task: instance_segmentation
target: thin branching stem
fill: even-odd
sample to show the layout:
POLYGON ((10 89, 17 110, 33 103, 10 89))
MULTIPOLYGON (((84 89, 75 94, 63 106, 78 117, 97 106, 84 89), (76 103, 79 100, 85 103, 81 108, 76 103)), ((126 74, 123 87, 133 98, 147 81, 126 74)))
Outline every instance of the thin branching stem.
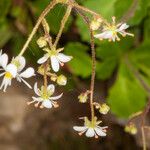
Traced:
POLYGON ((68 6, 65 14, 62 20, 61 21, 61 25, 58 33, 55 41, 53 47, 56 47, 59 41, 61 36, 66 23, 70 15, 72 8, 72 6, 68 6))
POLYGON ((19 54, 19 56, 22 56, 28 47, 28 46, 31 41, 33 37, 37 31, 42 21, 52 8, 57 4, 55 0, 51 1, 50 3, 41 14, 38 20, 37 21, 37 22, 32 31, 27 40, 19 54))

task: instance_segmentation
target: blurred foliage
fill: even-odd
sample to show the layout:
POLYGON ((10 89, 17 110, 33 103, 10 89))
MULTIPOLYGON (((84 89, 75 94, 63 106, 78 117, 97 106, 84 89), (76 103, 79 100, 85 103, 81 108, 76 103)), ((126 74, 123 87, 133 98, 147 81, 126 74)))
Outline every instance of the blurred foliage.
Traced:
MULTIPOLYGON (((78 0, 79 3, 101 14, 110 21, 112 16, 115 15, 119 21, 126 13, 127 15, 128 22, 131 26, 130 31, 135 34, 135 38, 128 37, 123 39, 117 43, 110 43, 106 41, 101 42, 97 40, 96 41, 97 64, 96 75, 97 79, 102 80, 106 80, 113 79, 112 76, 115 76, 115 80, 109 90, 107 100, 114 114, 120 117, 126 117, 144 108, 146 103, 148 94, 142 86, 130 67, 130 64, 135 70, 139 71, 141 77, 148 85, 150 82, 150 10, 150 0, 136 0, 138 1, 132 10, 130 9, 133 3, 133 0, 123 0, 125 1, 117 0, 78 0), (133 16, 129 15, 133 13, 133 16)), ((8 47, 13 53, 17 54, 21 48, 27 36, 31 31, 35 23, 36 19, 49 2, 49 0, 1 0, 0 3, 0 46, 1 48, 8 45, 8 47)), ((65 33, 68 37, 72 37, 66 39, 62 36, 62 43, 65 43, 65 53, 73 56, 74 58, 69 64, 70 71, 76 76, 86 79, 90 77, 91 71, 91 65, 89 39, 89 35, 87 25, 83 21, 81 17, 76 14, 71 16, 65 29, 65 33), (78 42, 74 42, 69 39, 74 39, 74 34, 80 37, 78 42)), ((50 25, 52 34, 55 35, 58 31, 61 19, 65 11, 65 6, 58 5, 47 17, 47 19, 50 25)), ((30 45, 27 54, 28 58, 33 58, 38 59, 41 53, 35 42, 37 38, 37 36, 30 45)), ((40 31, 36 36, 42 32, 40 31)))

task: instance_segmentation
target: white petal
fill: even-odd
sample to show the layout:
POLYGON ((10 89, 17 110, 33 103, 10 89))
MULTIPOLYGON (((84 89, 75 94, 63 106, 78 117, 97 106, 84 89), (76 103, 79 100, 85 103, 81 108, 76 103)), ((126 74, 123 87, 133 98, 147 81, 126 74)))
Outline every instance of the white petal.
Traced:
POLYGON ((51 101, 47 100, 44 100, 42 103, 43 106, 47 108, 52 108, 52 104, 51 101))
POLYGON ((39 64, 42 64, 47 61, 48 57, 49 58, 48 54, 46 54, 36 62, 39 64))
POLYGON ((33 68, 30 67, 28 68, 18 76, 25 78, 29 78, 35 75, 34 73, 35 73, 33 68))
POLYGON ((8 64, 6 68, 6 72, 10 72, 13 77, 15 78, 17 74, 17 67, 13 64, 8 64))
POLYGON ((63 94, 62 92, 60 95, 48 98, 50 99, 48 100, 57 100, 61 98, 63 94))
POLYGON ((87 127, 85 126, 74 126, 73 128, 74 130, 80 132, 88 130, 87 129, 87 127))
POLYGON ((129 28, 129 25, 128 25, 126 23, 122 24, 119 28, 118 31, 127 30, 125 29, 129 28))
POLYGON ((5 70, 8 62, 8 55, 4 53, 4 54, 0 56, 0 66, 2 66, 5 70))
POLYGON ((93 128, 89 128, 86 132, 86 136, 88 137, 92 137, 95 136, 95 132, 93 128))
POLYGON ((112 38, 113 34, 111 31, 105 31, 105 32, 98 34, 94 35, 95 38, 105 39, 109 39, 112 38))
POLYGON ((51 96, 53 94, 55 90, 55 86, 52 84, 50 84, 49 86, 48 84, 47 91, 51 93, 51 96))
POLYGON ((57 58, 58 58, 60 62, 64 62, 64 63, 69 61, 73 58, 70 56, 68 56, 61 53, 58 53, 57 58))
POLYGON ((102 136, 106 136, 106 133, 100 128, 95 127, 97 128, 94 129, 97 134, 97 135, 102 136))
POLYGON ((17 60, 19 64, 20 65, 16 67, 19 67, 17 68, 19 73, 21 70, 22 72, 22 70, 25 66, 26 65, 26 61, 24 57, 23 56, 19 56, 15 58, 16 62, 17 60))
POLYGON ((56 72, 60 71, 59 70, 59 62, 57 58, 55 57, 57 56, 51 56, 51 61, 52 69, 56 72))
POLYGON ((26 81, 22 78, 20 78, 22 82, 23 80, 23 84, 24 83, 31 89, 32 89, 31 85, 26 81))
POLYGON ((37 86, 37 81, 34 85, 34 91, 39 97, 40 95, 40 91, 37 86))
POLYGON ((4 88, 3 89, 3 92, 6 92, 7 87, 11 85, 11 79, 9 78, 5 78, 4 76, 4 78, 1 85, 0 89, 4 88))

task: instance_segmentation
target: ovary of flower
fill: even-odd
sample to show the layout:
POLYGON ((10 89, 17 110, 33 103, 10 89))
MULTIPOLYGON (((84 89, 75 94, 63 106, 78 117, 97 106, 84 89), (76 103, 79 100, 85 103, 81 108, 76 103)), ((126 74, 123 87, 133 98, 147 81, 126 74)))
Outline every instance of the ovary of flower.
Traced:
POLYGON ((35 103, 35 107, 39 107, 38 106, 41 108, 45 108, 43 107, 48 108, 49 108, 49 109, 53 107, 54 105, 54 109, 55 108, 59 106, 56 101, 57 100, 62 97, 63 93, 60 94, 60 95, 52 97, 53 93, 54 95, 55 90, 55 86, 52 84, 48 85, 46 90, 45 92, 44 87, 43 85, 40 90, 39 88, 38 90, 37 83, 35 83, 34 88, 35 93, 39 96, 37 97, 32 97, 33 99, 34 100, 27 103, 29 105, 33 103, 35 103))
POLYGON ((107 39, 110 41, 116 42, 114 41, 117 41, 115 40, 120 41, 120 39, 117 34, 119 33, 120 34, 124 37, 127 35, 131 36, 135 36, 134 35, 125 31, 128 27, 129 29, 129 25, 125 24, 127 23, 122 23, 116 24, 115 17, 112 17, 113 22, 111 22, 113 23, 106 26, 104 26, 103 31, 103 32, 99 34, 95 34, 94 37, 100 39, 100 40, 107 39))
POLYGON ((62 67, 64 64, 64 63, 68 62, 73 58, 70 56, 68 56, 62 53, 59 52, 63 50, 63 48, 61 48, 57 50, 56 49, 50 50, 46 48, 45 51, 47 52, 43 57, 38 60, 38 64, 42 64, 48 60, 48 58, 50 58, 52 69, 56 72, 58 72, 61 64, 62 67))
POLYGON ((21 82, 22 80, 28 87, 32 88, 31 87, 23 78, 28 78, 34 75, 34 69, 32 68, 28 68, 23 72, 21 74, 21 72, 25 65, 25 61, 24 57, 20 56, 21 57, 17 57, 14 59, 12 61, 9 65, 8 62, 8 55, 4 53, 3 55, 1 51, 0 54, 0 66, 3 68, 0 70, 4 71, 4 72, 0 74, 0 76, 4 76, 2 83, 0 87, 1 90, 3 88, 4 93, 9 85, 10 87, 12 79, 15 78, 19 81, 21 82))
POLYGON ((72 128, 76 131, 78 131, 78 133, 80 136, 85 133, 86 137, 93 137, 98 138, 99 136, 103 137, 106 136, 106 132, 107 126, 103 127, 101 127, 98 125, 102 122, 101 121, 97 121, 97 120, 96 116, 92 121, 89 121, 87 117, 84 117, 84 126, 75 126, 72 128))

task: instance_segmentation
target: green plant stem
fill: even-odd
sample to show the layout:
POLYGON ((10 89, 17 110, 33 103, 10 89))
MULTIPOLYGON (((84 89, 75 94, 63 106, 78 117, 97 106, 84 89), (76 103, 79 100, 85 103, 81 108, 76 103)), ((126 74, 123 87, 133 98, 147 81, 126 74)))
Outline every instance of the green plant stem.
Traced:
POLYGON ((60 29, 58 33, 55 41, 53 47, 55 47, 55 49, 59 41, 61 36, 66 23, 70 15, 72 8, 72 6, 68 6, 65 14, 62 20, 61 19, 61 24, 60 29))
POLYGON ((55 0, 51 1, 50 3, 41 14, 38 20, 37 21, 37 22, 32 31, 27 40, 19 54, 19 56, 22 56, 26 50, 33 37, 37 31, 42 21, 49 12, 57 3, 55 0))

